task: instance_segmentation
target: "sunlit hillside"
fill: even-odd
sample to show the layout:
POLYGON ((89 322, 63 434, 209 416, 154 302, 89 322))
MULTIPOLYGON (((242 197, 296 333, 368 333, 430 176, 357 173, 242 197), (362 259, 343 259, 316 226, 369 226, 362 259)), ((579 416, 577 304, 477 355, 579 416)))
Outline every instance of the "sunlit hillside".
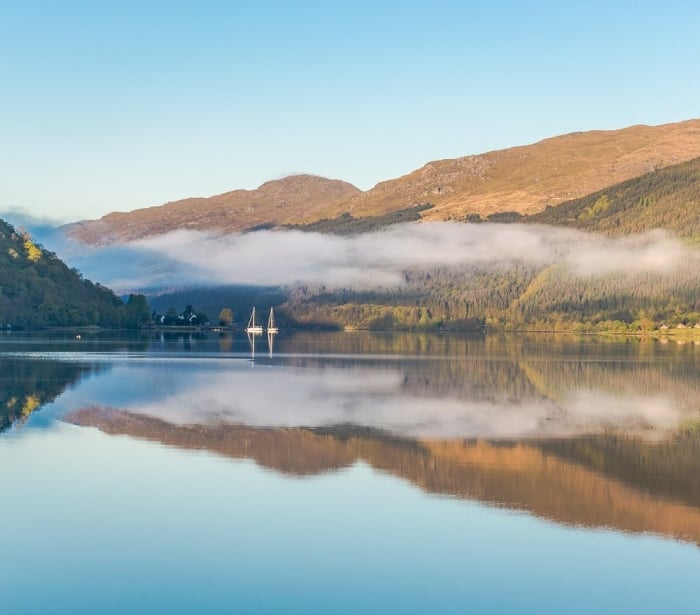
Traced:
POLYGON ((91 244, 118 243, 168 232, 177 229, 192 229, 231 232, 263 227, 314 222, 347 214, 357 217, 381 215, 429 202, 435 206, 422 215, 429 220, 465 220, 470 215, 486 216, 505 211, 532 214, 571 199, 578 198, 656 169, 700 156, 700 119, 656 126, 634 126, 618 130, 574 133, 555 137, 533 144, 454 159, 434 161, 404 176, 382 182, 365 193, 345 182, 306 175, 293 176, 267 183, 252 191, 238 190, 207 198, 192 198, 125 213, 113 213, 95 221, 84 221, 68 227, 67 231, 74 239, 91 244))

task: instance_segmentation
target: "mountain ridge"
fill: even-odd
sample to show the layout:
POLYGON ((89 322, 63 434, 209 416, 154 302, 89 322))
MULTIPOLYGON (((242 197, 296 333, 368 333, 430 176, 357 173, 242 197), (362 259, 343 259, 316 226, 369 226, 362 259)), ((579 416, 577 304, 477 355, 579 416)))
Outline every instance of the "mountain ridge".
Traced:
POLYGON ((286 210, 290 208, 294 211, 302 204, 311 211, 321 208, 329 201, 333 201, 360 190, 350 183, 306 174, 299 174, 263 183, 255 190, 238 189, 209 197, 191 197, 129 212, 113 212, 97 220, 87 220, 63 226, 69 236, 89 244, 98 245, 123 242, 147 237, 182 228, 207 231, 230 232, 250 230, 258 226, 275 226, 290 222, 286 210))
POLYGON ((95 245, 126 242, 184 228, 229 233, 290 224, 304 224, 349 213, 355 217, 382 215, 413 206, 431 203, 434 207, 423 214, 425 220, 464 220, 473 213, 482 216, 507 211, 530 215, 567 201, 579 198, 656 169, 700 157, 700 118, 687 121, 656 126, 638 125, 616 130, 577 132, 548 138, 531 144, 451 159, 433 161, 401 177, 380 182, 365 193, 347 182, 302 174, 264 183, 257 190, 236 190, 209 197, 194 197, 129 212, 114 212, 96 220, 88 220, 64 227, 69 236, 79 241, 95 245))
POLYGON ((433 161, 405 176, 379 184, 369 191, 337 206, 355 215, 377 214, 399 205, 395 201, 397 192, 403 195, 402 206, 408 206, 428 201, 435 206, 425 217, 431 220, 462 219, 469 213, 484 215, 502 211, 513 211, 523 214, 532 214, 554 205, 583 196, 658 168, 700 156, 700 120, 689 121, 657 126, 637 125, 617 130, 577 132, 548 138, 529 145, 523 145, 472 156, 433 161), (489 191, 483 190, 488 183, 489 191))

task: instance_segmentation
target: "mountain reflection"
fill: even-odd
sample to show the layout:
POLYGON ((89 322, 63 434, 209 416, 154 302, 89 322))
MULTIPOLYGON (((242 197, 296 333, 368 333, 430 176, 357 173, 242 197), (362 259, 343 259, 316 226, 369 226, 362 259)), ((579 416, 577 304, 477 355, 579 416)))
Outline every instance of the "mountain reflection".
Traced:
POLYGON ((62 339, 48 346, 22 340, 2 342, 0 430, 17 423, 99 366, 105 366, 90 384, 72 387, 53 404, 55 415, 77 424, 186 449, 201 449, 232 458, 247 458, 276 471, 298 476, 329 472, 361 462, 415 484, 426 492, 479 501, 529 512, 561 523, 656 533, 700 544, 700 407, 700 346, 644 340, 611 341, 549 337, 331 334, 282 336, 275 342, 275 352, 249 360, 247 338, 232 336, 158 335, 154 338, 104 341, 62 339))
POLYGON ((408 480, 427 492, 480 501, 499 506, 526 511, 560 523, 607 528, 636 533, 655 533, 700 544, 700 475, 697 471, 700 439, 694 432, 683 432, 670 441, 655 442, 604 435, 567 439, 544 439, 513 441, 426 439, 399 438, 382 431, 350 425, 330 426, 322 428, 271 428, 227 424, 211 425, 175 425, 160 419, 119 410, 91 406, 72 413, 67 420, 77 425, 98 427, 104 433, 127 435, 185 449, 202 449, 233 458, 249 458, 262 466, 292 475, 303 476, 336 470, 363 460, 377 470, 408 480))

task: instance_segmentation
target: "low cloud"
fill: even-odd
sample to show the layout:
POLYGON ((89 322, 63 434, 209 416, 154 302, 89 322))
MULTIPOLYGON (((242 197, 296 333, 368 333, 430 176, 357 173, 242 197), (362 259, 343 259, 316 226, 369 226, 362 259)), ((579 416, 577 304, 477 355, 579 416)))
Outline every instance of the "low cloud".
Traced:
POLYGON ((597 236, 584 235, 584 240, 578 243, 566 254, 566 260, 576 273, 584 275, 602 275, 621 272, 634 274, 639 273, 670 273, 690 260, 698 261, 698 253, 689 249, 680 242, 663 231, 657 230, 645 234, 617 239, 610 239, 597 236))
POLYGON ((494 268, 521 265, 541 266, 556 263, 566 264, 576 275, 606 275, 616 273, 669 273, 698 261, 698 253, 663 231, 616 239, 569 229, 519 224, 465 224, 445 222, 397 225, 382 231, 353 236, 337 236, 289 230, 273 230, 242 234, 223 235, 199 231, 183 230, 118 246, 95 248, 75 243, 57 234, 46 240, 47 246, 90 279, 101 282, 119 292, 192 286, 324 284, 329 287, 365 288, 401 285, 405 270, 426 270, 438 267, 467 267, 494 268))

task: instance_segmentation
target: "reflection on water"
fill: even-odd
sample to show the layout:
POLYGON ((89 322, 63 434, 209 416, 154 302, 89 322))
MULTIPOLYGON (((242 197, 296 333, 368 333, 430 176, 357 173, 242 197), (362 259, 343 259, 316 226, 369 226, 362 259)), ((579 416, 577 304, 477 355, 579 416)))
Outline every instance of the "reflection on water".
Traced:
POLYGON ((700 457, 700 440, 695 434, 683 433, 671 442, 658 443, 608 436, 555 440, 511 441, 507 442, 403 439, 384 432, 350 425, 321 428, 260 428, 238 425, 177 425, 151 417, 128 412, 92 407, 70 414, 69 421, 78 425, 93 426, 108 434, 128 435, 186 449, 205 449, 228 457, 253 459, 262 466, 285 473, 302 476, 337 470, 363 460, 377 469, 408 480, 429 492, 479 500, 510 508, 523 509, 557 522, 595 527, 600 526, 633 532, 651 532, 700 543, 700 474, 697 470, 697 461, 700 457))
POLYGON ((14 425, 19 425, 25 422, 31 414, 53 400, 68 387, 75 384, 86 375, 95 372, 96 367, 72 363, 63 363, 55 361, 40 361, 18 358, 0 360, 0 433, 14 425))
MULTIPOLYGON (((338 334, 279 336, 271 349, 261 338, 254 358, 246 335, 158 334, 123 338, 94 336, 0 338, 0 466, 0 487, 6 502, 0 538, 14 565, 5 579, 23 569, 26 580, 50 543, 75 566, 55 565, 46 595, 63 595, 64 612, 231 612, 232 604, 243 612, 463 612, 467 603, 477 612, 554 612, 623 611, 634 601, 636 611, 682 610, 697 603, 689 577, 697 569, 700 540, 700 347, 635 340, 614 342, 586 338, 338 334), (494 597, 491 587, 518 586, 518 593, 494 597), (378 580, 386 582, 371 595, 356 591, 378 580), (101 608, 79 602, 90 591, 101 608), (684 542, 641 539, 645 533, 684 542), (294 603, 281 603, 278 594, 296 597, 294 603)), ((2 594, 16 612, 57 612, 20 583, 2 594)))
POLYGON ((82 333, 79 337, 72 333, 65 332, 50 336, 33 334, 0 336, 0 432, 12 426, 24 423, 30 415, 52 401, 67 388, 75 385, 85 377, 107 368, 107 363, 97 364, 89 360, 77 361, 58 361, 51 358, 57 356, 72 356, 76 353, 106 353, 144 351, 148 346, 147 340, 136 336, 129 336, 82 333))
MULTIPOLYGON (((699 541, 700 476, 696 471, 700 451, 695 433, 700 409, 700 382, 696 377, 700 352, 695 345, 673 346, 635 340, 615 343, 588 339, 339 334, 281 337, 276 355, 258 354, 255 365, 235 359, 246 357, 246 337, 159 333, 149 339, 103 340, 53 340, 41 361, 14 356, 21 344, 5 344, 1 370, 5 385, 3 426, 25 418, 92 370, 88 361, 98 351, 108 355, 91 387, 74 387, 52 406, 74 423, 187 448, 201 448, 232 457, 247 457, 282 472, 302 474, 332 470, 362 460, 431 491, 521 508, 567 523, 610 526, 633 531, 651 531, 699 541), (56 361, 51 358, 72 348, 75 362, 56 361)), ((42 340, 23 341, 35 352, 42 340)))
MULTIPOLYGON (((254 364, 239 359, 252 359, 247 337, 187 336, 155 337, 140 355, 107 355, 112 368, 102 381, 120 384, 92 392, 91 404, 113 406, 180 424, 236 423, 254 426, 317 427, 345 424, 369 427, 409 438, 491 438, 558 437, 612 432, 658 440, 698 424, 700 413, 700 387, 696 378, 700 349, 694 346, 669 347, 653 342, 606 343, 538 338, 477 338, 416 335, 304 335, 278 339, 274 355, 257 354, 254 364), (114 388, 123 394, 130 392, 129 401, 114 397, 114 388), (140 384, 145 378, 157 384, 143 389, 140 384)), ((70 412, 77 402, 69 396, 60 403, 70 412)), ((75 354, 84 361, 95 360, 94 356, 75 354)))
POLYGON ((273 355, 271 346, 251 364, 245 350, 249 339, 194 333, 157 334, 145 338, 7 338, 2 342, 0 430, 22 422, 51 401, 53 413, 73 423, 184 448, 205 449, 228 457, 247 458, 283 473, 305 475, 346 467, 360 460, 430 491, 523 509, 560 522, 664 534, 700 543, 700 438, 700 381, 697 377, 700 351, 696 345, 671 345, 635 340, 614 343, 587 338, 489 337, 342 334, 282 336, 273 355), (76 385, 85 375, 94 375, 89 385, 76 385))

